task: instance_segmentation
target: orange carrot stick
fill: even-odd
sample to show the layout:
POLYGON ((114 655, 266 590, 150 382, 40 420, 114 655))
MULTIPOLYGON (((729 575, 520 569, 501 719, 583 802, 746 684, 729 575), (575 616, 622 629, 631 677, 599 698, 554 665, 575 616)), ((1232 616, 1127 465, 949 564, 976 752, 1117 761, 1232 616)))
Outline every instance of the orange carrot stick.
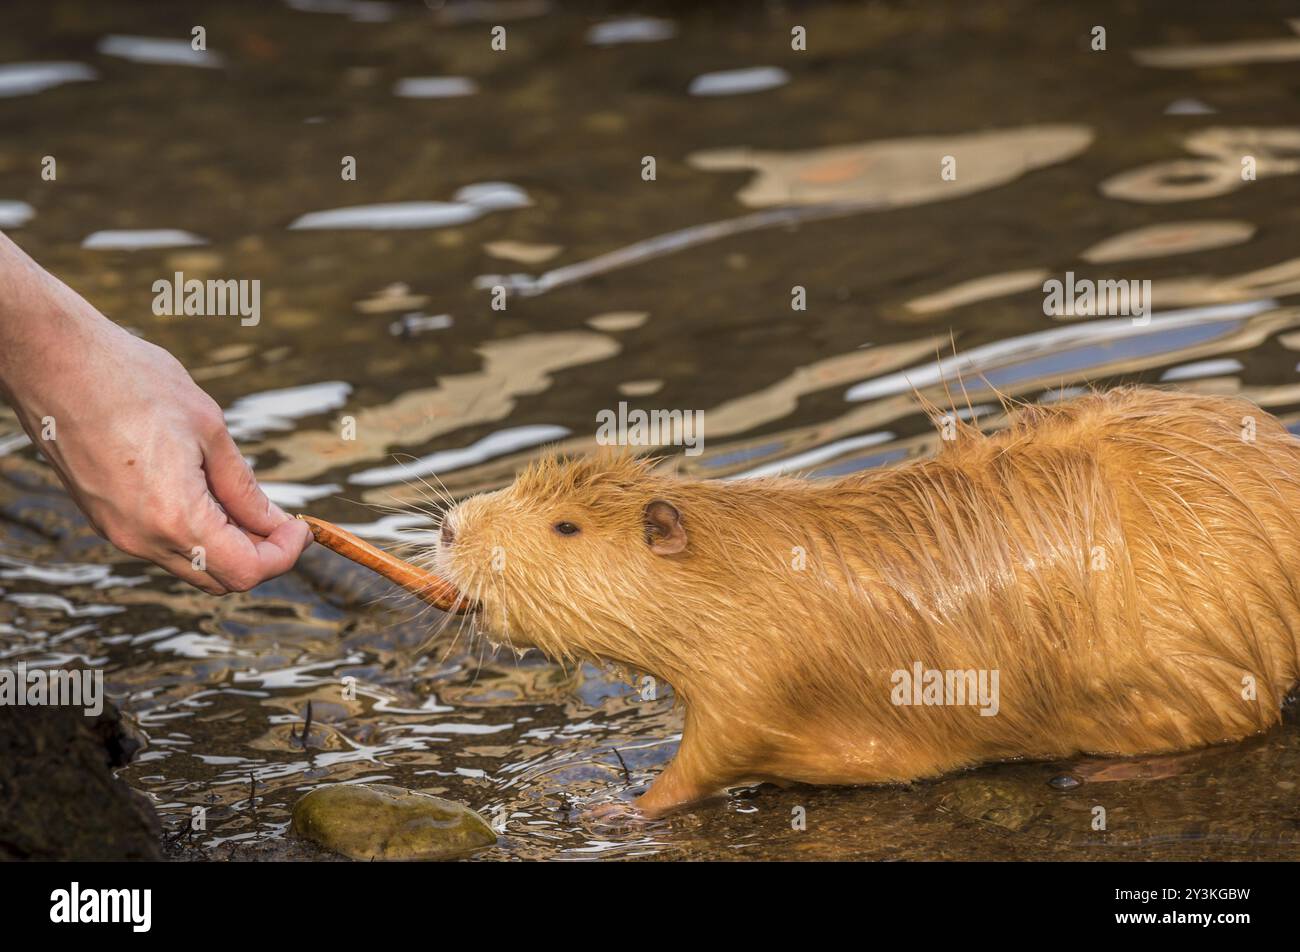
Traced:
POLYGON ((430 604, 447 613, 461 614, 478 609, 476 605, 458 591, 450 582, 378 548, 329 522, 306 515, 296 516, 309 525, 316 541, 335 552, 381 575, 430 604))

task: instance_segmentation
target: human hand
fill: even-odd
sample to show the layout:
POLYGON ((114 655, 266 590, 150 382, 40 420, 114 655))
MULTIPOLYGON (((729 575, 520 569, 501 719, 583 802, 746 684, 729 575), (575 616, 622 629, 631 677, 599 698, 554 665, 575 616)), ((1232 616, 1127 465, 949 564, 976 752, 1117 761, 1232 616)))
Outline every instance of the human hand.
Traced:
POLYGON ((221 410, 168 352, 128 334, 77 297, 78 307, 64 308, 24 334, 9 334, 4 343, 10 351, 0 363, 4 387, 26 431, 56 470, 72 496, 100 533, 124 552, 151 561, 212 595, 245 590, 289 570, 312 539, 308 525, 287 515, 266 497, 227 431, 221 410))

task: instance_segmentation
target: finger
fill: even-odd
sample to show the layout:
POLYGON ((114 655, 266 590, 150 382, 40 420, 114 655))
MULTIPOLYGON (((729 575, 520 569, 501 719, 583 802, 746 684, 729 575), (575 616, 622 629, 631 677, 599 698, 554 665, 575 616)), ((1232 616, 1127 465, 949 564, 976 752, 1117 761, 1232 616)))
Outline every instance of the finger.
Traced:
POLYGON ((233 591, 247 591, 264 581, 289 571, 311 540, 310 528, 299 520, 290 519, 279 526, 266 538, 258 540, 250 537, 235 525, 225 525, 211 535, 207 549, 207 570, 218 583, 233 591))
POLYGON ((207 572, 195 569, 191 557, 175 553, 166 553, 152 561, 170 573, 209 594, 218 596, 228 594, 229 590, 207 572))
POLYGON ((310 526, 301 520, 290 519, 274 530, 266 539, 255 543, 256 548, 267 578, 278 576, 292 569, 301 555, 314 540, 310 526))
POLYGON ((227 432, 223 430, 210 437, 203 449, 205 471, 210 492, 233 522, 261 536, 269 536, 278 527, 292 518, 270 500, 258 485, 252 470, 227 432))

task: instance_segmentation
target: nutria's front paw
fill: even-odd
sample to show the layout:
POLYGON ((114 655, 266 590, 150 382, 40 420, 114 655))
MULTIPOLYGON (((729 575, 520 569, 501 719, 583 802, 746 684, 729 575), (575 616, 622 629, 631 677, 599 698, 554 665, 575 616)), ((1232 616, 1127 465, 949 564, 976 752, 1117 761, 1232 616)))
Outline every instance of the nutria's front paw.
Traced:
POLYGON ((608 831, 623 831, 637 829, 647 824, 652 818, 636 807, 635 803, 622 800, 590 805, 583 809, 581 817, 584 826, 595 830, 608 831))

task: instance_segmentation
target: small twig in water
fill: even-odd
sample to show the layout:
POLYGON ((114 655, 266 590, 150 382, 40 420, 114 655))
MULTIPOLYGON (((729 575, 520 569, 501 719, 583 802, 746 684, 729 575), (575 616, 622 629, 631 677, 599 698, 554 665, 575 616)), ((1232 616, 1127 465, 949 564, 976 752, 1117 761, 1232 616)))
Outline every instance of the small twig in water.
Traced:
POLYGON ((622 768, 626 782, 631 783, 632 781, 629 770, 620 752, 616 747, 612 747, 611 749, 617 758, 622 768))
POLYGON ((312 701, 309 699, 306 710, 304 728, 300 734, 295 727, 291 725, 291 741, 297 741, 305 752, 308 748, 308 742, 312 721, 312 701))

